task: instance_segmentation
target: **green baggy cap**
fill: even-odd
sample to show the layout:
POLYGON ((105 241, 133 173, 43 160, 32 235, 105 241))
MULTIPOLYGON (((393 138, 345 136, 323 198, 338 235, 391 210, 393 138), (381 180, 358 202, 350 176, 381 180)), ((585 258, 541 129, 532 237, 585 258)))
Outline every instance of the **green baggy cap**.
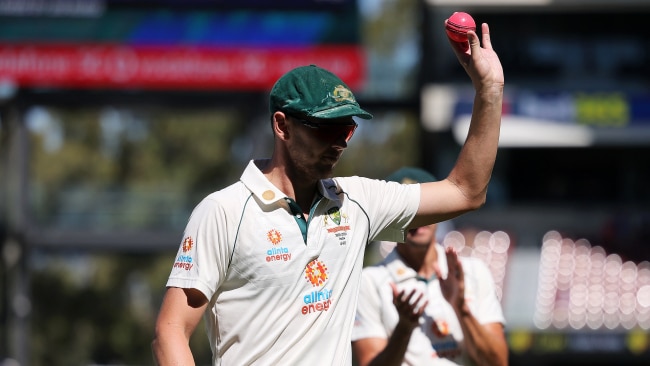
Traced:
POLYGON ((270 112, 282 111, 292 115, 328 119, 356 116, 365 119, 370 119, 374 116, 360 108, 348 86, 338 77, 329 71, 315 65, 296 67, 283 75, 274 85, 270 94, 270 112))

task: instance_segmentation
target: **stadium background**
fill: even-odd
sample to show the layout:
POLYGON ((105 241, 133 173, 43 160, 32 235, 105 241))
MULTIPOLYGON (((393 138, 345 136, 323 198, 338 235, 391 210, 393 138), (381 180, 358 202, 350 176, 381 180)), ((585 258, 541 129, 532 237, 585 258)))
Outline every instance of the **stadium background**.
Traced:
MULTIPOLYGON (((376 119, 361 124, 337 172, 380 178, 403 164, 419 165, 442 177, 447 174, 462 142, 471 104, 470 84, 446 43, 442 23, 454 11, 468 11, 479 22, 488 22, 506 73, 507 83, 500 153, 485 208, 457 219, 444 243, 486 260, 495 275, 506 315, 511 365, 641 365, 650 363, 650 205, 650 83, 650 43, 646 26, 650 10, 649 1, 557 0, 300 0, 227 2, 216 0, 0 0, 0 240, 1 250, 0 365, 151 365, 150 344, 154 320, 185 221, 200 197, 235 180, 248 160, 271 152, 266 99, 272 82, 292 66, 315 63, 338 72, 376 119)), ((210 352, 200 329, 192 340, 198 364, 209 364, 210 352)), ((379 257, 375 246, 369 247, 367 263, 379 257)))

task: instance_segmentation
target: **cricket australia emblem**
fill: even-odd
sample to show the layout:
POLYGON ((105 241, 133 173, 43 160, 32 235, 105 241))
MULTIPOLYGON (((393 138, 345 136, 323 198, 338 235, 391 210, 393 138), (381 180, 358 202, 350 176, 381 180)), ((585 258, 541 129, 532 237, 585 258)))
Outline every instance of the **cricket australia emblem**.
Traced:
POLYGON ((339 245, 343 246, 347 244, 347 238, 348 232, 351 229, 349 225, 349 218, 347 214, 341 212, 339 207, 332 207, 327 211, 327 215, 324 218, 324 222, 327 232, 335 235, 339 242, 339 245))

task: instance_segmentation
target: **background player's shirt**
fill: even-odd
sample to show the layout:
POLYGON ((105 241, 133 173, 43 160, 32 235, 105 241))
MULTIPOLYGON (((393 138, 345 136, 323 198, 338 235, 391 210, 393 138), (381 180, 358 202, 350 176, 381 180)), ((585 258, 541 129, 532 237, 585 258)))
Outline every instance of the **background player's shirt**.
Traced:
MULTIPOLYGON (((393 295, 390 283, 395 283, 399 289, 408 292, 415 287, 429 302, 420 321, 420 326, 414 330, 402 365, 473 365, 467 354, 463 349, 463 333, 453 308, 443 297, 438 279, 425 282, 416 278, 417 272, 405 264, 394 249, 380 264, 366 267, 363 271, 357 311, 353 330, 352 341, 367 338, 389 338, 398 322, 399 316, 393 304, 393 295)), ((495 322, 505 324, 502 309, 497 297, 493 278, 488 268, 480 259, 461 257, 465 283, 465 298, 472 313, 481 324, 491 323, 495 322)), ((442 277, 446 277, 448 269, 444 249, 441 245, 435 243, 442 277)))

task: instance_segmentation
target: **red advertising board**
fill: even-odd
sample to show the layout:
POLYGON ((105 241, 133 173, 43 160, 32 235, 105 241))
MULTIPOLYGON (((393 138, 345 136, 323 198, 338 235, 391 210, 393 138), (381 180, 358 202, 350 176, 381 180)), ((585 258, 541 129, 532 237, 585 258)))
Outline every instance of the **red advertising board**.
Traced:
POLYGON ((322 46, 291 48, 229 48, 201 46, 141 46, 74 44, 0 44, 0 81, 13 83, 20 87, 83 88, 202 90, 268 90, 281 75, 293 67, 310 64, 316 64, 337 74, 353 89, 359 87, 364 80, 365 58, 359 46, 322 46))

